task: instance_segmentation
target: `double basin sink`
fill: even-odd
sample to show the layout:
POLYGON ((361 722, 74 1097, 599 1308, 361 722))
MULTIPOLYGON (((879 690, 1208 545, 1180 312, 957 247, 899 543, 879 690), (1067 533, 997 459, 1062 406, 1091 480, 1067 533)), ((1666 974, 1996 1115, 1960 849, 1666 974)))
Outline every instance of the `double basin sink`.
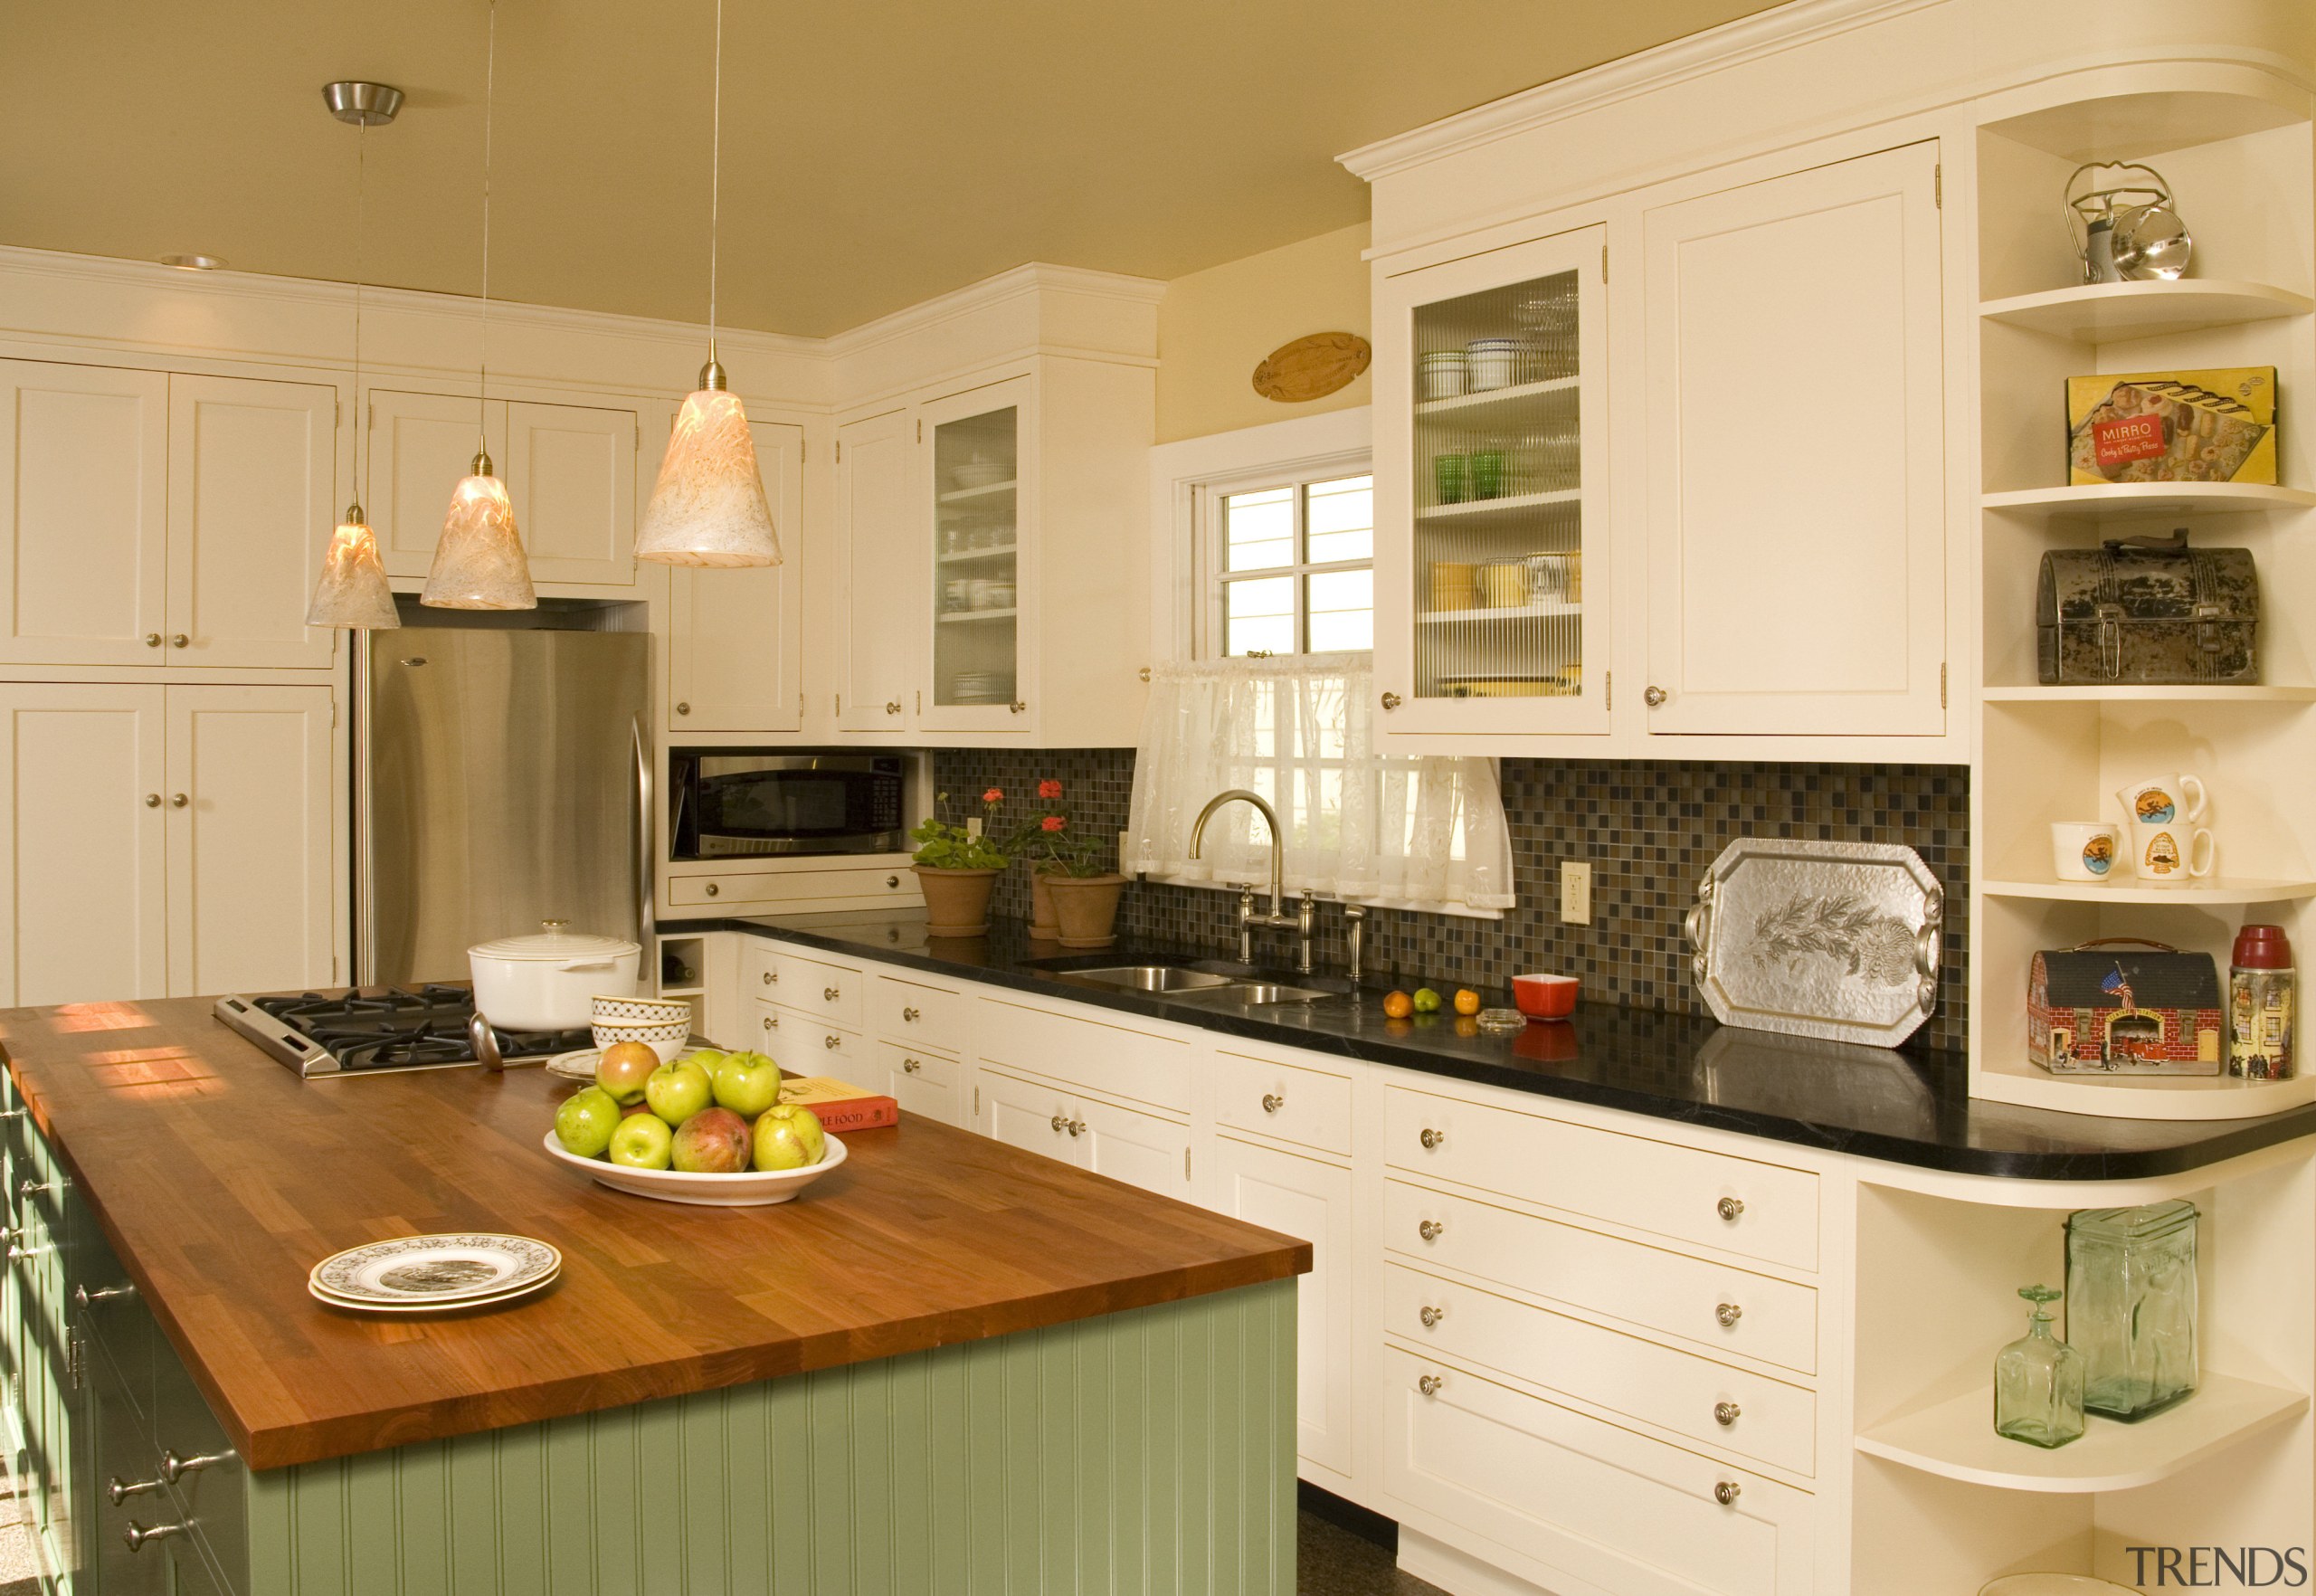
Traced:
POLYGON ((1148 963, 1055 971, 1056 979, 1064 983, 1139 993, 1205 1006, 1247 1008, 1309 1003, 1334 1000, 1343 994, 1315 985, 1292 984, 1258 973, 1228 973, 1191 964, 1148 963))

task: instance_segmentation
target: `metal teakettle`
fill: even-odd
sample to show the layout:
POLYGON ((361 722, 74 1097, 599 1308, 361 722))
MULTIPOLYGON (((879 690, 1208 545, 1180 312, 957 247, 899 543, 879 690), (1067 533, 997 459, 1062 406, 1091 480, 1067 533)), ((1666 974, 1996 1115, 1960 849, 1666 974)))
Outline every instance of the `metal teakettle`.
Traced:
POLYGON ((2194 242, 2177 212, 2167 181, 2152 168, 2140 164, 2086 163, 2074 172, 2065 187, 2068 233, 2083 267, 2085 283, 2179 279, 2186 273, 2194 242))

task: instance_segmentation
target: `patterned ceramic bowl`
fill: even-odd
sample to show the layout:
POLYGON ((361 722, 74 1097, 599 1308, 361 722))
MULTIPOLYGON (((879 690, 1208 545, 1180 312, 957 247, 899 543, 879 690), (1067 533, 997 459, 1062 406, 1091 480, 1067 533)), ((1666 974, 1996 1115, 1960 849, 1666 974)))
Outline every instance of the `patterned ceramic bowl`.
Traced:
POLYGON ((684 1050, 691 1031, 688 1019, 667 1023, 645 1024, 606 1024, 599 1021, 592 1027, 593 1039, 599 1049, 605 1049, 621 1042, 639 1042, 651 1048, 663 1063, 670 1061, 684 1050))
POLYGON ((598 1025, 662 1025, 690 1021, 693 1015, 691 1001, 681 997, 673 999, 599 995, 593 998, 592 1019, 598 1025))

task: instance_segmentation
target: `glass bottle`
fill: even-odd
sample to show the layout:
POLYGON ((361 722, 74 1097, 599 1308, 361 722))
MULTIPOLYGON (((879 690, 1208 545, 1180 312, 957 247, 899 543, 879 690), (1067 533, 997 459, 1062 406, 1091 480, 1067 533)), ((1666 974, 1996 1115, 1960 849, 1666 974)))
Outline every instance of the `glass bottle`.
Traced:
POLYGON ((2197 1383, 2197 1209, 2185 1199, 2140 1207, 2084 1211, 2069 1215, 2066 1230, 2069 1339, 2084 1358, 2084 1406, 2091 1411, 2129 1421, 2153 1414, 2191 1394, 2197 1383))
POLYGON ((1994 1387, 1994 1426, 1999 1436, 2047 1449, 2060 1447, 2080 1437, 2083 1430, 2083 1361, 2077 1350, 2053 1336, 2045 1305, 2063 1294, 2037 1284, 2019 1289, 2018 1295, 2035 1304, 2026 1335, 2005 1346, 1996 1359, 1994 1387))

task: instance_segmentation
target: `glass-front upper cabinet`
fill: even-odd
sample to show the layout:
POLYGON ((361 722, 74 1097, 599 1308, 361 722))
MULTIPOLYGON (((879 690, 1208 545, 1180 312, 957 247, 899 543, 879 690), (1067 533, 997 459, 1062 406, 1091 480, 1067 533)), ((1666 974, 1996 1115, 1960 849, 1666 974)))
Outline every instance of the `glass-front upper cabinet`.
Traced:
POLYGON ((1378 287, 1376 681, 1385 733, 1507 735, 1604 732, 1608 729, 1606 685, 1598 668, 1607 658, 1605 528, 1605 229, 1593 227, 1387 278, 1378 287))
POLYGON ((1026 572, 1023 480, 1029 474, 1023 440, 1028 380, 1019 378, 930 404, 923 411, 930 474, 932 605, 925 724, 954 729, 1022 729, 1021 619, 1034 611, 1023 580, 1026 572))

